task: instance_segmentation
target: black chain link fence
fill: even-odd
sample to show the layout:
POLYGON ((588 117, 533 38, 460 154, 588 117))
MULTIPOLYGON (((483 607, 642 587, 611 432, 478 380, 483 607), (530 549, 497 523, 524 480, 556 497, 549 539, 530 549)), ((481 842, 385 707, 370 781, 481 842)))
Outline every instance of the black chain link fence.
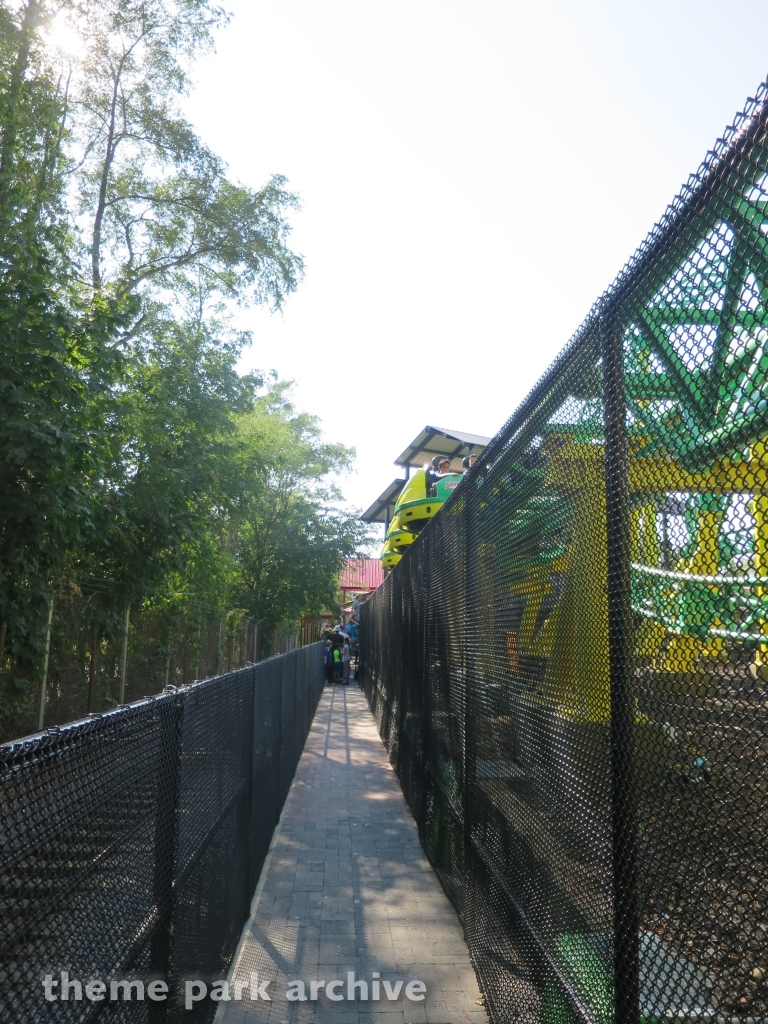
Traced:
POLYGON ((569 345, 363 610, 361 677, 431 861, 461 915, 492 1020, 557 1024, 768 1021, 768 768, 768 94, 763 86, 594 309, 569 345))
POLYGON ((225 976, 249 910, 250 901, 322 691, 322 644, 315 644, 246 668, 1 747, 2 800, 0 807, 0 1020, 14 1023, 110 1021, 201 1024, 212 1019, 217 1004, 206 998, 187 1011, 179 1000, 185 978, 211 981, 225 976), (167 979, 171 993, 165 1002, 134 998, 94 1001, 72 988, 65 1002, 60 987, 49 989, 59 999, 47 1002, 42 983, 47 973, 61 985, 62 970, 84 987, 90 980, 167 979))

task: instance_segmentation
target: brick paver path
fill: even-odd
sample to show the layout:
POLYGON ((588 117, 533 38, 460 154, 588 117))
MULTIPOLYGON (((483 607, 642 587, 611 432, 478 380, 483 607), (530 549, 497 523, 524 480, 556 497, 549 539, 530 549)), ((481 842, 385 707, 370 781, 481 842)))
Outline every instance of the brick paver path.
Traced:
POLYGON ((474 1002, 480 995, 458 918, 421 849, 415 825, 361 692, 355 687, 330 686, 323 694, 255 900, 232 970, 231 984, 256 972, 259 985, 268 978, 271 1003, 245 999, 220 1004, 217 1020, 226 1024, 326 1021, 330 1024, 488 1023, 485 1011, 474 1002), (347 999, 347 971, 369 984, 368 1001, 347 999), (342 1001, 331 1001, 320 987, 317 1001, 310 1001, 310 981, 344 981, 330 993, 343 996, 342 1001), (306 986, 307 1002, 287 1002, 288 982, 301 979, 306 986), (405 985, 415 979, 426 983, 425 1001, 411 1001, 405 997, 405 985), (403 983, 396 1000, 387 999, 383 981, 403 983), (370 1000, 374 971, 380 975, 379 1001, 370 1000))

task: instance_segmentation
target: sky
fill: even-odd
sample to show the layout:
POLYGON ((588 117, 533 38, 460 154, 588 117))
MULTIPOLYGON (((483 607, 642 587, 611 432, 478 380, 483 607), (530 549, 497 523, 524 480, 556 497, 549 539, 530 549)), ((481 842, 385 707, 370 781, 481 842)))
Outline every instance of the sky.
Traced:
POLYGON ((216 53, 198 62, 187 112, 204 139, 228 163, 232 178, 257 189, 273 174, 284 174, 301 199, 290 242, 306 258, 305 278, 280 315, 258 308, 242 314, 242 324, 253 332, 253 345, 242 357, 242 370, 273 370, 295 382, 295 405, 320 417, 327 438, 356 449, 356 471, 341 482, 347 501, 364 510, 399 472, 391 463, 426 424, 493 436, 549 365, 715 141, 768 73, 768 1, 758 0, 391 0, 227 0, 233 19, 218 38, 216 53))

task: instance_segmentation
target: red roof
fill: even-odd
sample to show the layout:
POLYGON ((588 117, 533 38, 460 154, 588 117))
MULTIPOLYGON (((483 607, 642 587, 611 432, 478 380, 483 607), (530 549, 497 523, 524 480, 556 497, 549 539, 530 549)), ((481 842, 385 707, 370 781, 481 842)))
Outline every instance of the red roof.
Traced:
POLYGON ((384 581, 384 571, 379 559, 373 558, 361 559, 347 558, 345 566, 340 573, 339 585, 341 590, 364 590, 373 591, 384 581))

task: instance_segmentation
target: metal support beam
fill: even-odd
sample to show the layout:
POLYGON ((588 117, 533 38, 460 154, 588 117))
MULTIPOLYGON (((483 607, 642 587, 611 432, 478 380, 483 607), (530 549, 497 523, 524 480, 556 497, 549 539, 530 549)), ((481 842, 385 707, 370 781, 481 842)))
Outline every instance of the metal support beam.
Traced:
POLYGON ((624 1024, 640 1024, 638 869, 634 739, 635 711, 633 661, 628 455, 622 334, 613 321, 601 318, 599 324, 602 365, 605 436, 605 475, 608 581, 608 626, 611 708, 610 740, 612 779, 612 824, 615 1020, 624 1024))

